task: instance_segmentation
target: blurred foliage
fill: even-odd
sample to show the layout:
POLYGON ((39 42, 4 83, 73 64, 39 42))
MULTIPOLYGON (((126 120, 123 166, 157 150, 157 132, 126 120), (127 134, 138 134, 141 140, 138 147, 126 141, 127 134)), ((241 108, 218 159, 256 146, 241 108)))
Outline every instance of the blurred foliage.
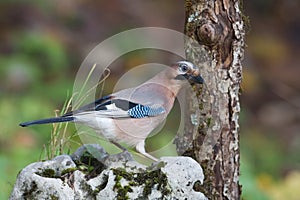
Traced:
MULTIPOLYGON (((0 199, 7 199, 15 181, 18 172, 28 164, 47 157, 44 146, 49 144, 51 135, 52 125, 37 126, 28 128, 21 128, 17 125, 23 121, 54 116, 56 109, 61 109, 72 89, 76 72, 87 53, 97 44, 110 36, 127 29, 144 26, 159 26, 182 31, 184 22, 184 1, 145 1, 133 0, 131 4, 125 1, 116 0, 108 1, 87 1, 53 0, 39 1, 35 0, 25 1, 1 0, 0 5, 0 123, 0 199)), ((267 0, 244 1, 245 10, 251 20, 251 30, 247 36, 247 51, 244 64, 241 124, 241 183, 243 187, 243 199, 295 199, 299 198, 300 162, 300 116, 299 112, 300 104, 300 67, 300 50, 299 1, 267 0)), ((118 70, 114 70, 105 85, 104 95, 110 92, 114 84, 122 74, 133 66, 149 62, 170 62, 174 57, 168 53, 147 50, 127 54, 113 63, 118 70)), ((179 108, 175 108, 170 119, 166 122, 171 129, 155 135, 147 141, 147 149, 154 151, 170 143, 173 134, 172 130, 177 128, 177 114, 179 108)), ((79 144, 80 138, 73 137, 76 130, 70 123, 65 137, 72 139, 63 151, 72 152, 79 144)), ((139 41, 121 41, 118 47, 123 48, 127 45, 139 41)), ((165 155, 173 155, 174 145, 165 150, 165 155)), ((85 135, 90 133, 82 131, 85 135)))
POLYGON ((300 195, 300 189, 299 191, 300 185, 300 171, 292 171, 280 182, 275 182, 271 180, 273 179, 269 177, 267 181, 267 186, 264 188, 273 200, 289 199, 290 200, 298 200, 300 195))

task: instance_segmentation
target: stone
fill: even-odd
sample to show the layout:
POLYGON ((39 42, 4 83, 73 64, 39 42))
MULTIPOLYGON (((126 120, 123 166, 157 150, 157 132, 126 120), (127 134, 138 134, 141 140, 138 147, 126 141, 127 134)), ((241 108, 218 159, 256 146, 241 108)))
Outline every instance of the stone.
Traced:
POLYGON ((200 183, 201 186, 203 184, 204 176, 201 166, 196 161, 189 157, 162 157, 161 160, 167 163, 162 169, 163 172, 166 173, 172 191, 171 199, 195 199, 202 200, 206 199, 203 193, 199 192, 195 189, 195 185, 200 183))
POLYGON ((74 193, 73 189, 63 182, 62 178, 60 178, 64 170, 77 167, 69 155, 61 155, 49 161, 39 162, 33 163, 24 168, 19 174, 12 192, 10 198, 11 200, 22 199, 53 199, 57 198, 62 199, 73 199, 74 193))
POLYGON ((125 152, 115 155, 108 155, 103 148, 98 145, 85 145, 77 150, 72 156, 62 155, 48 161, 32 163, 23 169, 19 174, 10 197, 11 200, 20 199, 197 199, 201 200, 208 199, 200 192, 203 183, 204 177, 201 166, 191 158, 187 157, 163 157, 158 161, 149 166, 143 165, 133 160, 132 156, 129 152, 125 152))

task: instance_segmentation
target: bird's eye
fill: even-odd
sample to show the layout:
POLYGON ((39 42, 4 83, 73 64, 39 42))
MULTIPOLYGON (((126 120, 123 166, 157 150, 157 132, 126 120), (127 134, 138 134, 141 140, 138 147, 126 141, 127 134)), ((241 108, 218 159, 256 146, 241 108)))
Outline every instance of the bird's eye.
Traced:
POLYGON ((186 64, 182 64, 180 65, 179 66, 180 70, 183 72, 187 72, 189 68, 186 64))

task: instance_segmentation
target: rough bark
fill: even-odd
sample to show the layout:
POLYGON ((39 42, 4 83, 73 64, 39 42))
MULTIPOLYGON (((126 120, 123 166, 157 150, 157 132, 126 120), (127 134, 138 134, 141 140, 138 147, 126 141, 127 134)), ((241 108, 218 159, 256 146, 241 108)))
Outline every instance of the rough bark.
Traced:
MULTIPOLYGON (((186 51, 187 59, 198 65, 201 69, 202 75, 206 83, 205 87, 195 89, 199 103, 200 112, 188 117, 189 121, 184 135, 177 140, 177 148, 179 153, 191 156, 199 162, 204 169, 205 178, 204 189, 204 193, 210 199, 240 199, 241 189, 239 182, 239 162, 240 158, 239 143, 239 126, 238 122, 240 109, 239 97, 241 78, 242 80, 242 68, 241 61, 243 57, 244 49, 244 37, 245 33, 240 1, 236 0, 186 0, 185 4, 186 8, 186 17, 185 34, 190 38, 186 40, 186 51), (195 117, 199 120, 193 123, 190 119, 195 117), (198 125, 197 129, 192 127, 198 125), (188 144, 193 144, 187 148, 188 144)), ((195 104, 191 104, 189 109, 193 110, 195 104)))

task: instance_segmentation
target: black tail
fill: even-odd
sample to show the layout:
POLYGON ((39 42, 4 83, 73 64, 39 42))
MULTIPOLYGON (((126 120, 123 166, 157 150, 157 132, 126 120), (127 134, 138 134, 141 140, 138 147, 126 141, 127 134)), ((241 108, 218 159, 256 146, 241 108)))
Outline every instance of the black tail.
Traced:
POLYGON ((49 118, 45 119, 37 120, 21 123, 19 125, 23 127, 26 127, 32 125, 40 124, 55 123, 64 122, 73 121, 74 119, 74 117, 70 116, 68 117, 63 117, 49 118))

